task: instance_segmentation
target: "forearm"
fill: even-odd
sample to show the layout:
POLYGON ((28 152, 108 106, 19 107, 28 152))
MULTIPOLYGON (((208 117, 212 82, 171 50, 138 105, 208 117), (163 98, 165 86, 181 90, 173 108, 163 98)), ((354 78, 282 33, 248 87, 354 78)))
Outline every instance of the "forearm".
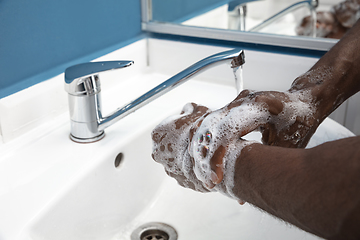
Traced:
POLYGON ((295 91, 310 90, 313 97, 313 103, 317 105, 320 122, 339 106, 345 100, 360 90, 360 21, 358 21, 350 31, 330 50, 305 74, 297 78, 291 87, 290 91, 295 91))
POLYGON ((276 147, 271 147, 259 144, 253 144, 243 149, 235 165, 235 182, 234 193, 240 198, 270 213, 307 231, 326 238, 341 239, 348 237, 344 233, 356 234, 360 237, 358 227, 350 224, 360 222, 360 214, 352 214, 360 209, 360 150, 353 146, 360 146, 360 136, 324 144, 312 149, 291 149, 276 147))

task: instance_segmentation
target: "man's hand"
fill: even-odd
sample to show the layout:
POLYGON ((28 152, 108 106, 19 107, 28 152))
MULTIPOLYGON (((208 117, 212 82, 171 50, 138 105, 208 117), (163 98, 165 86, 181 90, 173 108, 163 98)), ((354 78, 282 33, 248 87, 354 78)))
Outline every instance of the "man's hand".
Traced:
POLYGON ((199 118, 210 113, 210 111, 207 107, 201 106, 192 103, 184 106, 184 107, 180 115, 169 117, 159 124, 152 132, 153 148, 153 152, 152 156, 155 161, 161 163, 164 167, 167 174, 176 179, 181 186, 202 192, 208 192, 210 188, 197 179, 193 170, 194 159, 189 154, 188 149, 190 141, 189 142, 190 129, 196 122, 199 118))
POLYGON ((269 91, 253 92, 246 90, 239 94, 239 96, 224 109, 227 111, 242 111, 245 116, 240 116, 239 122, 241 131, 238 137, 242 137, 247 134, 255 130, 262 132, 262 143, 268 145, 295 148, 304 148, 307 144, 318 126, 318 121, 315 103, 314 105, 310 91, 299 91, 283 92, 269 91))
POLYGON ((229 161, 235 161, 244 147, 250 143, 241 139, 245 135, 253 131, 260 131, 262 134, 262 142, 267 145, 295 148, 301 148, 305 147, 318 126, 317 118, 315 116, 315 108, 311 102, 311 94, 305 91, 283 92, 266 91, 268 92, 252 92, 246 89, 233 101, 223 108, 203 116, 197 119, 197 123, 192 126, 190 130, 190 138, 191 144, 189 149, 190 155, 195 161, 194 167, 198 177, 201 181, 206 183, 207 186, 216 185, 222 182, 229 161), (210 174, 201 174, 208 169, 212 169, 210 174))
MULTIPOLYGON (((213 173, 210 168, 206 168, 205 164, 192 156, 189 151, 190 145, 194 134, 193 130, 198 128, 204 118, 212 112, 206 107, 198 105, 194 103, 189 104, 185 105, 180 115, 173 116, 166 119, 157 126, 152 132, 153 148, 153 152, 152 156, 155 161, 161 163, 164 167, 167 174, 176 179, 181 186, 201 192, 219 191, 228 196, 237 199, 242 205, 244 202, 232 194, 233 185, 223 182, 215 185, 211 179, 213 173)), ((245 141, 238 139, 231 142, 237 145, 238 152, 242 151, 240 147, 246 145, 245 141)), ((233 170, 235 161, 233 161, 225 167, 233 170)), ((230 183, 233 183, 231 173, 228 176, 230 183)), ((208 135, 204 141, 206 142, 210 140, 208 135)), ((234 146, 234 150, 233 155, 236 151, 234 146)))
POLYGON ((267 145, 297 148, 305 147, 318 125, 314 108, 311 104, 311 95, 305 91, 281 92, 268 91, 264 92, 254 92, 245 90, 233 101, 221 109, 212 112, 206 107, 197 105, 193 103, 186 105, 180 115, 171 117, 165 120, 153 130, 152 137, 154 145, 153 159, 164 166, 167 173, 178 181, 180 185, 196 190, 204 192, 214 188, 219 190, 229 188, 226 184, 222 184, 225 172, 235 161, 244 147, 251 143, 241 138, 247 134, 255 130, 262 132, 262 142, 267 145))
POLYGON ((360 47, 360 20, 352 29, 305 74, 297 78, 288 92, 258 92, 244 91, 233 101, 223 108, 212 112, 208 109, 194 104, 187 105, 181 115, 170 118, 161 123, 153 132, 154 149, 153 158, 163 164, 168 174, 176 178, 180 185, 204 192, 214 189, 238 199, 241 198, 278 217, 320 237, 335 239, 353 238, 358 239, 360 235, 357 226, 360 206, 359 185, 359 162, 358 137, 326 143, 308 150, 290 149, 284 147, 304 147, 320 123, 343 102, 351 96, 360 91, 359 51, 360 47), (263 144, 283 147, 271 147, 242 140, 243 135, 258 129, 263 134, 263 144))

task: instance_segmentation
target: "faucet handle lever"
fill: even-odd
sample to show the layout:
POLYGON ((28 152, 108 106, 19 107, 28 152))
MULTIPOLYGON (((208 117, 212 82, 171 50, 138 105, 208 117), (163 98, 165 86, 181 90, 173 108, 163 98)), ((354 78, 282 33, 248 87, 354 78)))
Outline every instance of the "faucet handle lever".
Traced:
POLYGON ((132 61, 107 61, 103 62, 91 62, 75 65, 66 69, 65 72, 65 90, 71 95, 89 95, 95 94, 100 92, 100 81, 98 75, 98 73, 111 70, 123 68, 130 66, 135 62, 132 61))
POLYGON ((92 75, 95 75, 100 72, 123 68, 130 66, 135 62, 131 61, 105 61, 103 62, 91 62, 79 64, 70 67, 65 70, 65 83, 67 84, 71 84, 75 79, 82 78, 92 75))

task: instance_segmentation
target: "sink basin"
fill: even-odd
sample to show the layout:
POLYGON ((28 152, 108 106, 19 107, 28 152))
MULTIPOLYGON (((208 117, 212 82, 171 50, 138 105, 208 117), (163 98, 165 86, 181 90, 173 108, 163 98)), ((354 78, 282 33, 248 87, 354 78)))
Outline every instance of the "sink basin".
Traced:
MULTIPOLYGON (((73 179, 35 218, 24 233, 32 239, 49 239, 53 240, 68 239, 74 240, 87 239, 130 239, 131 234, 137 227, 150 222, 160 222, 168 224, 176 229, 180 240, 220 239, 229 240, 240 238, 247 239, 319 239, 314 236, 287 224, 248 204, 241 206, 237 202, 218 193, 199 193, 179 186, 174 179, 169 178, 165 173, 161 165, 154 162, 150 157, 152 145, 150 138, 151 126, 134 135, 124 144, 103 153, 93 155, 97 160, 89 163, 85 170, 73 179)), ((335 127, 339 129, 339 124, 328 119, 319 129, 320 133, 327 133, 326 138, 335 138, 340 136, 330 130, 335 127)), ((316 133, 309 145, 316 145, 321 137, 316 133)), ((260 134, 251 134, 247 139, 260 140, 260 134)), ((102 142, 100 147, 109 144, 110 136, 102 142)))
MULTIPOLYGON (((314 236, 276 219, 248 204, 241 206, 235 201, 217 193, 204 194, 180 187, 175 180, 167 176, 162 166, 151 159, 152 144, 149 133, 162 119, 181 110, 182 106, 189 102, 196 102, 214 109, 222 107, 236 96, 235 88, 227 83, 233 81, 230 70, 230 80, 225 77, 219 83, 219 76, 210 71, 211 78, 208 82, 201 78, 190 81, 142 108, 107 129, 105 139, 91 144, 80 144, 72 142, 69 138, 69 117, 66 111, 43 124, 25 133, 21 137, 0 145, 0 214, 0 240, 16 239, 23 240, 115 240, 130 239, 132 232, 142 225, 151 222, 160 222, 171 225, 178 232, 179 240, 258 239, 319 239, 314 236)), ((161 64, 156 61, 156 55, 152 55, 153 69, 145 66, 143 71, 133 70, 132 74, 126 73, 122 80, 111 87, 103 85, 103 101, 105 109, 111 110, 119 106, 119 102, 128 101, 168 78, 174 66, 161 65, 165 70, 161 72, 153 70, 161 64)), ((350 131, 328 118, 321 126, 311 141, 310 147, 323 142, 353 135, 350 131)), ((191 59, 181 62, 179 68, 195 62, 191 59)), ((259 140, 260 134, 251 134, 247 138, 259 140)), ((302 67, 307 69, 315 60, 309 58, 307 64, 302 67)), ((256 53, 249 53, 248 59, 258 59, 256 53)), ((219 51, 217 47, 208 47, 211 53, 206 55, 219 51)), ((249 61, 249 70, 259 63, 249 61)), ((269 62, 279 63, 273 56, 269 62)), ((245 86, 256 86, 254 81, 245 86)), ((266 84, 260 86, 261 89, 267 88, 266 84)), ((145 40, 141 43, 134 43, 146 45, 145 40)), ((137 45, 131 49, 139 49, 137 45)), ((277 73, 276 78, 282 79, 277 73)), ((161 42, 162 47, 167 47, 161 42)))
POLYGON ((30 229, 29 235, 34 239, 112 239, 112 237, 131 228, 131 224, 152 202, 164 182, 165 176, 161 167, 150 160, 149 155, 151 148, 148 130, 140 134, 134 134, 133 138, 128 140, 129 142, 104 153, 98 154, 95 156, 98 160, 89 165, 87 170, 81 174, 68 186, 63 191, 36 219, 30 229))

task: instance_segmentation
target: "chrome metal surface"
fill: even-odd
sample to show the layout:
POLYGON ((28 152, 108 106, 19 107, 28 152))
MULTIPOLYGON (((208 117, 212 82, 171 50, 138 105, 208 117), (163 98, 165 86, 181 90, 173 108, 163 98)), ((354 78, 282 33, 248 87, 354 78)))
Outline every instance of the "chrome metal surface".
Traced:
POLYGON ((178 235, 175 229, 171 226, 167 224, 158 222, 151 222, 145 224, 134 230, 132 234, 131 235, 131 240, 176 240, 178 239, 178 235))
POLYGON ((131 102, 118 109, 108 116, 103 117, 101 109, 101 95, 100 80, 98 74, 100 71, 113 70, 115 65, 121 68, 132 65, 132 61, 111 62, 111 64, 107 62, 83 64, 77 65, 66 69, 65 74, 65 88, 69 95, 69 104, 71 124, 71 132, 70 136, 73 141, 83 143, 97 141, 103 137, 104 133, 104 129, 138 109, 168 92, 205 70, 220 64, 227 62, 231 64, 231 68, 238 68, 245 63, 244 51, 235 49, 215 54, 203 59, 182 71, 131 102), (90 70, 91 66, 95 66, 95 70, 90 70), (86 76, 80 76, 80 73, 86 76))
POLYGON ((65 89, 68 93, 69 110, 71 122, 71 132, 70 137, 73 141, 82 143, 93 142, 100 140, 105 136, 103 131, 98 129, 99 121, 102 117, 101 112, 101 87, 98 73, 111 70, 124 68, 132 65, 134 61, 109 61, 107 62, 92 62, 75 65, 66 69, 65 72, 65 89))
POLYGON ((135 62, 132 61, 108 61, 104 62, 91 62, 80 64, 75 65, 70 67, 65 70, 65 89, 69 94, 74 95, 87 95, 95 93, 100 91, 100 84, 98 81, 98 73, 106 71, 124 68, 130 66, 135 62))
POLYGON ((246 21, 247 9, 246 4, 242 5, 239 5, 233 8, 228 7, 228 29, 234 30, 245 31, 246 27, 246 21))
POLYGON ((107 117, 100 119, 99 130, 102 130, 136 110, 166 93, 170 91, 174 88, 185 82, 196 75, 209 68, 221 64, 226 61, 233 64, 232 67, 244 64, 244 53, 242 50, 238 50, 234 49, 236 50, 232 50, 219 53, 206 58, 194 64, 172 77, 141 96, 133 101, 118 109, 107 117))

